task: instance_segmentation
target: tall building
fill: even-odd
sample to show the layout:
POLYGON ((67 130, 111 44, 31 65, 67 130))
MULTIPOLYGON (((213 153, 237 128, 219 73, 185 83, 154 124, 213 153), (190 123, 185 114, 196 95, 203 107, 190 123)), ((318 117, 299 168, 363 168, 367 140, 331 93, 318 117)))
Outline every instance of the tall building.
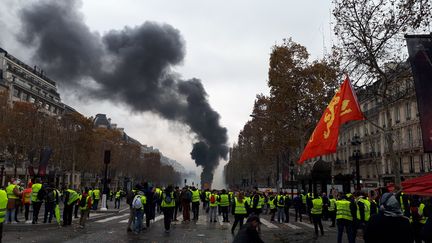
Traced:
POLYGON ((36 66, 31 67, 10 54, 4 49, 0 48, 0 90, 5 90, 9 91, 9 101, 12 103, 16 101, 21 101, 33 103, 37 105, 41 111, 49 115, 59 115, 65 112, 74 111, 74 109, 62 103, 61 100, 60 95, 57 91, 56 83, 45 75, 43 70, 36 66))
MULTIPOLYGON (((385 111, 382 101, 379 97, 371 95, 370 89, 375 89, 379 87, 379 82, 365 90, 357 91, 358 96, 361 108, 368 120, 351 122, 343 126, 340 131, 337 150, 335 154, 324 156, 324 160, 332 162, 332 183, 338 185, 343 185, 344 190, 352 188, 355 183, 356 167, 356 150, 359 150, 359 158, 360 176, 362 188, 375 188, 379 186, 384 186, 394 181, 395 174, 392 170, 389 148, 384 132, 381 128, 386 128, 387 122, 385 111), (356 135, 359 139, 361 145, 356 145, 353 140, 356 135)), ((393 137, 393 149, 398 159, 402 180, 419 176, 427 172, 432 171, 432 163, 431 154, 425 153, 423 151, 422 135, 420 126, 419 115, 417 108, 417 103, 413 80, 407 79, 390 87, 393 102, 390 105, 391 132, 393 137)))

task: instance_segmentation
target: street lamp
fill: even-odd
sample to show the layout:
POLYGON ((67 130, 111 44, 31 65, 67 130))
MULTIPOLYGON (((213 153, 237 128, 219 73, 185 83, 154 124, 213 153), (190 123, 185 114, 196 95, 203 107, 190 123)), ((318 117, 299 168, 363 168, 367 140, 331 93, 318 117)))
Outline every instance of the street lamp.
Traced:
POLYGON ((1 187, 3 187, 4 183, 3 185, 3 180, 4 172, 5 168, 3 164, 2 164, 0 169, 1 175, 0 179, 1 187))
POLYGON ((360 169, 359 165, 360 153, 360 147, 361 143, 360 138, 358 135, 355 135, 352 140, 351 143, 354 147, 353 156, 355 158, 356 166, 356 190, 359 191, 361 190, 360 179, 360 169))
POLYGON ((291 196, 293 200, 294 197, 294 163, 291 159, 289 166, 290 167, 291 183, 291 196))

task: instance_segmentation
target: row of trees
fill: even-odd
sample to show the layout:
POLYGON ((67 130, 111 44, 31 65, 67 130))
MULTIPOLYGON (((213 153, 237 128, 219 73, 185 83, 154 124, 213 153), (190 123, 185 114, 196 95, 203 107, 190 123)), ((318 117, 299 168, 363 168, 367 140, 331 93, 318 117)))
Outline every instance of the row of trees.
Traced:
MULTIPOLYGON (((295 161, 299 156, 302 148, 326 105, 331 98, 337 85, 337 79, 339 72, 338 55, 336 51, 321 60, 309 61, 309 54, 304 46, 287 39, 280 45, 275 45, 272 50, 270 61, 268 86, 270 87, 270 96, 258 95, 255 101, 250 121, 246 123, 239 135, 238 141, 231 150, 230 161, 225 169, 227 182, 231 185, 243 186, 260 185, 275 186, 277 179, 276 170, 286 170, 290 161, 295 161)), ((286 180, 289 175, 285 174, 282 179, 286 180)))
MULTIPOLYGON (((399 164, 393 149, 391 105, 396 102, 393 89, 400 85, 401 81, 412 76, 406 62, 407 56, 405 45, 404 34, 430 29, 431 7, 430 0, 406 1, 408 0, 333 0, 334 32, 340 41, 330 55, 320 60, 309 62, 309 55, 306 48, 288 38, 283 44, 274 46, 271 52, 268 84, 270 89, 270 96, 258 95, 253 108, 251 120, 246 123, 238 138, 238 143, 231 148, 230 160, 225 169, 227 184, 238 185, 248 181, 250 185, 257 184, 274 186, 277 176, 277 159, 281 162, 281 169, 291 160, 296 161, 329 100, 334 93, 343 73, 349 73, 356 89, 372 91, 361 95, 377 98, 382 105, 387 117, 385 125, 372 123, 384 133, 389 148, 388 155, 392 163, 392 170, 395 174, 395 184, 400 185, 399 164), (369 89, 370 86, 379 87, 369 89)), ((403 95, 397 99, 406 99, 403 95)))
POLYGON ((117 176, 134 178, 138 180, 147 180, 157 183, 178 183, 181 177, 171 166, 160 164, 160 153, 142 153, 140 144, 128 140, 120 130, 101 128, 94 128, 92 118, 85 117, 78 113, 66 113, 59 116, 48 116, 43 108, 29 102, 15 102, 11 105, 7 92, 2 92, 0 96, 0 160, 12 163, 15 169, 23 164, 37 168, 39 164, 39 152, 45 148, 49 148, 53 151, 48 167, 59 173, 80 171, 94 174, 102 178, 104 166, 104 150, 111 150, 111 161, 109 168, 112 179, 117 176))

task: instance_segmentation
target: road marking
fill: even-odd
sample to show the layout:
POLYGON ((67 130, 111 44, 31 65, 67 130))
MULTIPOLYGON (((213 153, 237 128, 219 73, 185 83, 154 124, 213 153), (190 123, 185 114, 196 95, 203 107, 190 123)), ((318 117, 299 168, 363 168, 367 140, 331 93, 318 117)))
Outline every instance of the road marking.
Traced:
POLYGON ((123 220, 119 221, 119 223, 126 223, 130 220, 128 219, 123 220))
POLYGON ((301 224, 309 228, 314 229, 314 226, 304 222, 298 222, 296 223, 301 224))
POLYGON ((261 218, 260 221, 269 228, 280 228, 275 225, 266 220, 267 219, 261 218))
POLYGON ((127 207, 119 211, 119 213, 123 212, 131 208, 129 207, 127 207))
POLYGON ((114 220, 115 219, 121 218, 130 215, 128 214, 124 214, 122 215, 114 216, 107 218, 96 221, 94 222, 98 223, 102 223, 114 220))
POLYGON ((295 230, 300 229, 302 228, 300 227, 299 227, 293 224, 289 223, 283 223, 286 225, 291 228, 295 230))
POLYGON ((155 216, 154 222, 156 222, 163 219, 164 217, 164 215, 160 215, 156 217, 155 216))

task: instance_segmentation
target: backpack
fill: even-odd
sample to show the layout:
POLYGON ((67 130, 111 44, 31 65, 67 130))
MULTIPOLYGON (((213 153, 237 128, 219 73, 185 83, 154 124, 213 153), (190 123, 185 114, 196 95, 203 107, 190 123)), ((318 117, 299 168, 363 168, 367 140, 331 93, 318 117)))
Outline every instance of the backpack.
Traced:
POLYGON ((281 196, 279 198, 278 204, 283 205, 284 205, 285 201, 284 203, 284 198, 285 197, 281 196))
POLYGON ((214 194, 213 193, 210 197, 210 201, 212 204, 216 202, 216 198, 214 194))
POLYGON ((38 192, 37 194, 37 198, 40 202, 41 201, 44 199, 46 193, 46 189, 45 188, 41 188, 38 192))
POLYGON ((173 199, 172 200, 171 194, 168 194, 168 196, 165 192, 164 195, 164 199, 165 203, 170 204, 171 203, 173 199))
POLYGON ((85 207, 86 203, 87 194, 84 195, 83 194, 79 203, 79 207, 85 207))
POLYGON ((49 190, 46 195, 46 202, 53 202, 55 201, 55 197, 54 192, 53 190, 49 190))
POLYGON ((141 199, 141 195, 136 195, 133 200, 132 205, 133 208, 136 209, 141 209, 143 206, 141 199))

